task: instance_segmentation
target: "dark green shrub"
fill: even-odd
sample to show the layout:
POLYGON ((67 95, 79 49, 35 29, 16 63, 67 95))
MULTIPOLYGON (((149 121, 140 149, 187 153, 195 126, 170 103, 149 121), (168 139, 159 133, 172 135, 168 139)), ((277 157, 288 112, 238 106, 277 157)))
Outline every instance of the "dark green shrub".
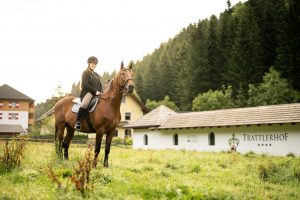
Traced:
POLYGON ((128 145, 132 145, 133 143, 133 142, 132 138, 126 138, 125 140, 125 144, 128 145))
POLYGON ((246 153, 245 156, 246 157, 251 158, 256 157, 256 154, 252 151, 250 151, 246 153))
POLYGON ((289 153, 288 152, 287 157, 293 157, 294 159, 295 155, 293 153, 289 153))
POLYGON ((201 167, 200 166, 196 164, 197 165, 192 166, 191 171, 193 173, 199 173, 201 171, 201 167))
POLYGON ((175 170, 179 168, 175 165, 176 164, 170 163, 168 162, 165 166, 165 168, 172 169, 170 170, 175 170))
POLYGON ((116 145, 123 144, 123 142, 122 138, 118 137, 114 137, 112 141, 112 144, 116 145))

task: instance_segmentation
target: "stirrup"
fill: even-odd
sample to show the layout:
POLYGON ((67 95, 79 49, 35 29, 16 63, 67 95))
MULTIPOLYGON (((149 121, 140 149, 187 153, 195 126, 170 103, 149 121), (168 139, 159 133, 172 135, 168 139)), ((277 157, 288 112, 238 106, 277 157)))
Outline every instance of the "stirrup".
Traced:
POLYGON ((76 122, 76 123, 74 127, 75 130, 80 131, 81 127, 80 121, 76 122))

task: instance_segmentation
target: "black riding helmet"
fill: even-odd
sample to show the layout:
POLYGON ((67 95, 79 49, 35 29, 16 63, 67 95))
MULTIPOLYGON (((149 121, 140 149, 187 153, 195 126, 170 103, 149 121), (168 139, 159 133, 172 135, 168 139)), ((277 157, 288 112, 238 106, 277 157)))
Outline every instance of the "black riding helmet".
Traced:
POLYGON ((97 64, 98 63, 98 59, 94 56, 92 56, 88 58, 87 62, 88 64, 91 63, 96 63, 97 64))

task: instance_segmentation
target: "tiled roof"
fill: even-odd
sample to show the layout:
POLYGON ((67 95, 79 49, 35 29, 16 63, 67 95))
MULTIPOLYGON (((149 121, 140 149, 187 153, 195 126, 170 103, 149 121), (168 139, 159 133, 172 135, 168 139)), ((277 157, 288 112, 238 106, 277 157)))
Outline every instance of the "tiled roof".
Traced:
POLYGON ((228 109, 219 110, 211 111, 193 112, 174 115, 169 118, 165 122, 161 124, 160 129, 173 128, 200 127, 230 126, 243 125, 266 124, 270 124, 291 123, 300 122, 300 103, 296 103, 294 104, 274 105, 268 106, 250 107, 246 108, 228 109))
POLYGON ((27 132, 21 125, 11 124, 0 124, 0 133, 27 133, 27 132))
POLYGON ((145 115, 141 118, 135 121, 123 126, 123 127, 130 128, 136 128, 151 127, 155 127, 159 126, 167 119, 172 115, 177 114, 176 112, 163 105, 162 105, 158 107, 145 115))
POLYGON ((161 129, 178 128, 201 127, 231 126, 244 125, 267 124, 300 123, 300 103, 295 103, 293 104, 288 104, 276 105, 253 107, 208 111, 181 113, 174 114, 175 112, 169 109, 166 111, 160 108, 159 112, 155 109, 146 115, 141 119, 131 123, 127 125, 127 127, 138 128, 156 128, 161 129), (163 118, 165 120, 158 120, 163 118))
POLYGON ((1 86, 0 87, 0 99, 10 99, 23 100, 34 101, 33 99, 22 93, 6 84, 5 84, 1 86))

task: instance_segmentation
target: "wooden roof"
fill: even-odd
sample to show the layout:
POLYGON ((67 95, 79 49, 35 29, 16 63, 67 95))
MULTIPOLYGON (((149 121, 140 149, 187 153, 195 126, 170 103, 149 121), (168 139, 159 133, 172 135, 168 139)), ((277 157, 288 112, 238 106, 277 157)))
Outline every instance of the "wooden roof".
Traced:
POLYGON ((153 127, 157 127, 161 125, 164 121, 168 119, 171 115, 176 114, 176 112, 163 105, 162 105, 143 116, 142 118, 123 126, 123 127, 134 128, 153 127))
POLYGON ((152 113, 153 111, 143 117, 149 120, 139 120, 134 122, 127 125, 128 127, 137 128, 142 128, 143 127, 163 129, 178 128, 206 127, 229 126, 245 125, 266 124, 272 124, 295 123, 300 122, 300 103, 296 103, 292 104, 288 104, 276 105, 253 107, 240 108, 232 109, 228 109, 209 111, 194 112, 171 114, 173 115, 168 115, 162 112, 158 113, 159 112, 152 113), (161 121, 155 121, 157 117, 158 120, 162 116, 166 116, 165 120, 161 121), (151 125, 155 123, 155 126, 151 125))
POLYGON ((5 84, 1 86, 0 87, 0 99, 6 99, 23 100, 27 100, 31 102, 35 101, 34 100, 26 95, 22 93, 17 90, 6 84, 5 84))
POLYGON ((17 124, 0 124, 0 133, 27 133, 27 132, 21 125, 17 124))

